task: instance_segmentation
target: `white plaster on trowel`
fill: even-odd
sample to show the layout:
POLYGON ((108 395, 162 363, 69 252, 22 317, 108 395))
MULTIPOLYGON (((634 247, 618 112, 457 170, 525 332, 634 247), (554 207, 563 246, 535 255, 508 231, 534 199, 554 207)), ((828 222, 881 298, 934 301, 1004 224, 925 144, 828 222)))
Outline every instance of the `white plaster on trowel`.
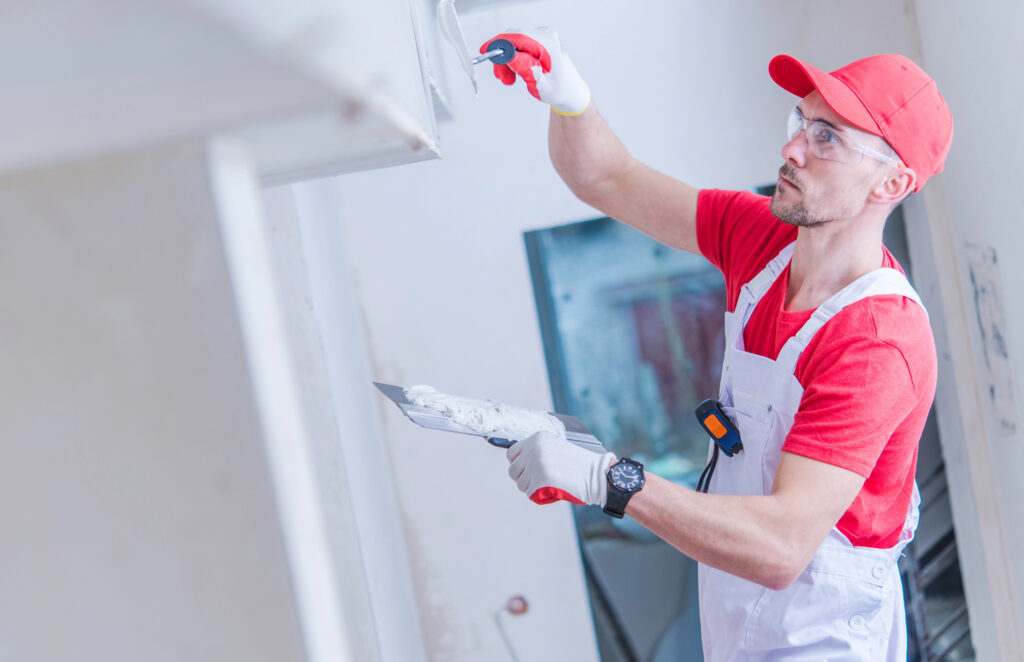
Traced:
POLYGON ((463 425, 484 436, 516 440, 521 440, 536 432, 547 431, 565 438, 565 428, 561 421, 546 412, 515 407, 489 400, 450 395, 438 392, 432 386, 418 385, 404 389, 407 399, 415 405, 437 411, 459 424, 463 425))

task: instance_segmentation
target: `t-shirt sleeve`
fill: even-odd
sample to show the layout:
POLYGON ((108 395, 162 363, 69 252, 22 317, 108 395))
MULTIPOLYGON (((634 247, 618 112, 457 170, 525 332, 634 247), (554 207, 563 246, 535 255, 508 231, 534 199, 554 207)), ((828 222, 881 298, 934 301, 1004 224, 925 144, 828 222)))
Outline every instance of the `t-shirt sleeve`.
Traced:
POLYGON ((734 310, 740 287, 750 280, 787 244, 795 238, 796 229, 780 223, 770 212, 770 198, 750 192, 704 189, 698 193, 696 224, 698 246, 702 254, 724 274, 728 296, 728 310, 734 310))
MULTIPOLYGON (((919 337, 918 342, 906 342, 907 338, 875 333, 850 334, 841 342, 821 342, 830 349, 823 353, 816 352, 804 369, 801 381, 806 385, 793 425, 783 445, 783 450, 847 469, 865 477, 870 476, 883 452, 913 457, 912 449, 905 449, 909 455, 886 445, 894 443, 916 444, 916 438, 893 435, 906 420, 919 418, 926 411, 934 393, 936 370, 934 347, 923 313, 917 313, 912 324, 922 328, 915 330, 903 329, 910 338, 919 337)), ((819 333, 843 334, 843 327, 873 329, 863 307, 845 319, 839 318, 850 310, 842 312, 819 333)))

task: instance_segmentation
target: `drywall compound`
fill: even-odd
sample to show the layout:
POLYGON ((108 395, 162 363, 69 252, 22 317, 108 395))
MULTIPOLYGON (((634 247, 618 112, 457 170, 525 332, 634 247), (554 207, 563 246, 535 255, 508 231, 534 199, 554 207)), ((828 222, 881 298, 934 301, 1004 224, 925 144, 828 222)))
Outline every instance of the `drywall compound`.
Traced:
POLYGON ((465 426, 482 435, 513 440, 521 440, 536 432, 549 431, 565 438, 565 427, 557 418, 543 411, 514 407, 490 400, 469 398, 441 393, 431 386, 417 385, 405 389, 405 394, 409 401, 418 406, 440 412, 455 422, 465 426))

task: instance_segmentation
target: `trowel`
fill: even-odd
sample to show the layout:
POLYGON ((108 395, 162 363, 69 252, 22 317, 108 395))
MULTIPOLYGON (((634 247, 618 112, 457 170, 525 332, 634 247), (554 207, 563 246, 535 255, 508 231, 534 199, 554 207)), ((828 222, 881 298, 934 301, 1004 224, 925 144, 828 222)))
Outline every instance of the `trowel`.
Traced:
MULTIPOLYGON (((438 411, 415 405, 407 399, 404 387, 374 382, 379 390, 400 408, 403 413, 411 420, 422 427, 483 437, 493 445, 503 448, 508 448, 518 440, 488 437, 466 426, 456 422, 438 411)), ((567 440, 584 449, 598 453, 603 453, 607 450, 600 441, 592 435, 580 419, 572 416, 556 413, 550 413, 564 425, 567 440)))
POLYGON ((439 0, 436 9, 438 25, 442 34, 456 51, 460 64, 470 79, 473 86, 474 92, 478 94, 478 87, 476 79, 474 66, 486 61, 496 64, 505 64, 514 59, 516 51, 512 42, 504 39, 496 39, 490 42, 485 53, 473 56, 466 41, 455 7, 455 0, 439 0))

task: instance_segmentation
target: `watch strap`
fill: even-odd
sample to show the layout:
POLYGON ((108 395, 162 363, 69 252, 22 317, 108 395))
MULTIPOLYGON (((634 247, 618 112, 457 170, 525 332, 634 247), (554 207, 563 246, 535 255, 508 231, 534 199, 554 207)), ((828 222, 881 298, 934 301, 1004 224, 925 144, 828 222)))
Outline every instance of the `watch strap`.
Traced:
POLYGON ((626 492, 616 487, 609 482, 606 503, 602 511, 609 515, 620 519, 624 517, 626 507, 630 499, 635 492, 626 492))

